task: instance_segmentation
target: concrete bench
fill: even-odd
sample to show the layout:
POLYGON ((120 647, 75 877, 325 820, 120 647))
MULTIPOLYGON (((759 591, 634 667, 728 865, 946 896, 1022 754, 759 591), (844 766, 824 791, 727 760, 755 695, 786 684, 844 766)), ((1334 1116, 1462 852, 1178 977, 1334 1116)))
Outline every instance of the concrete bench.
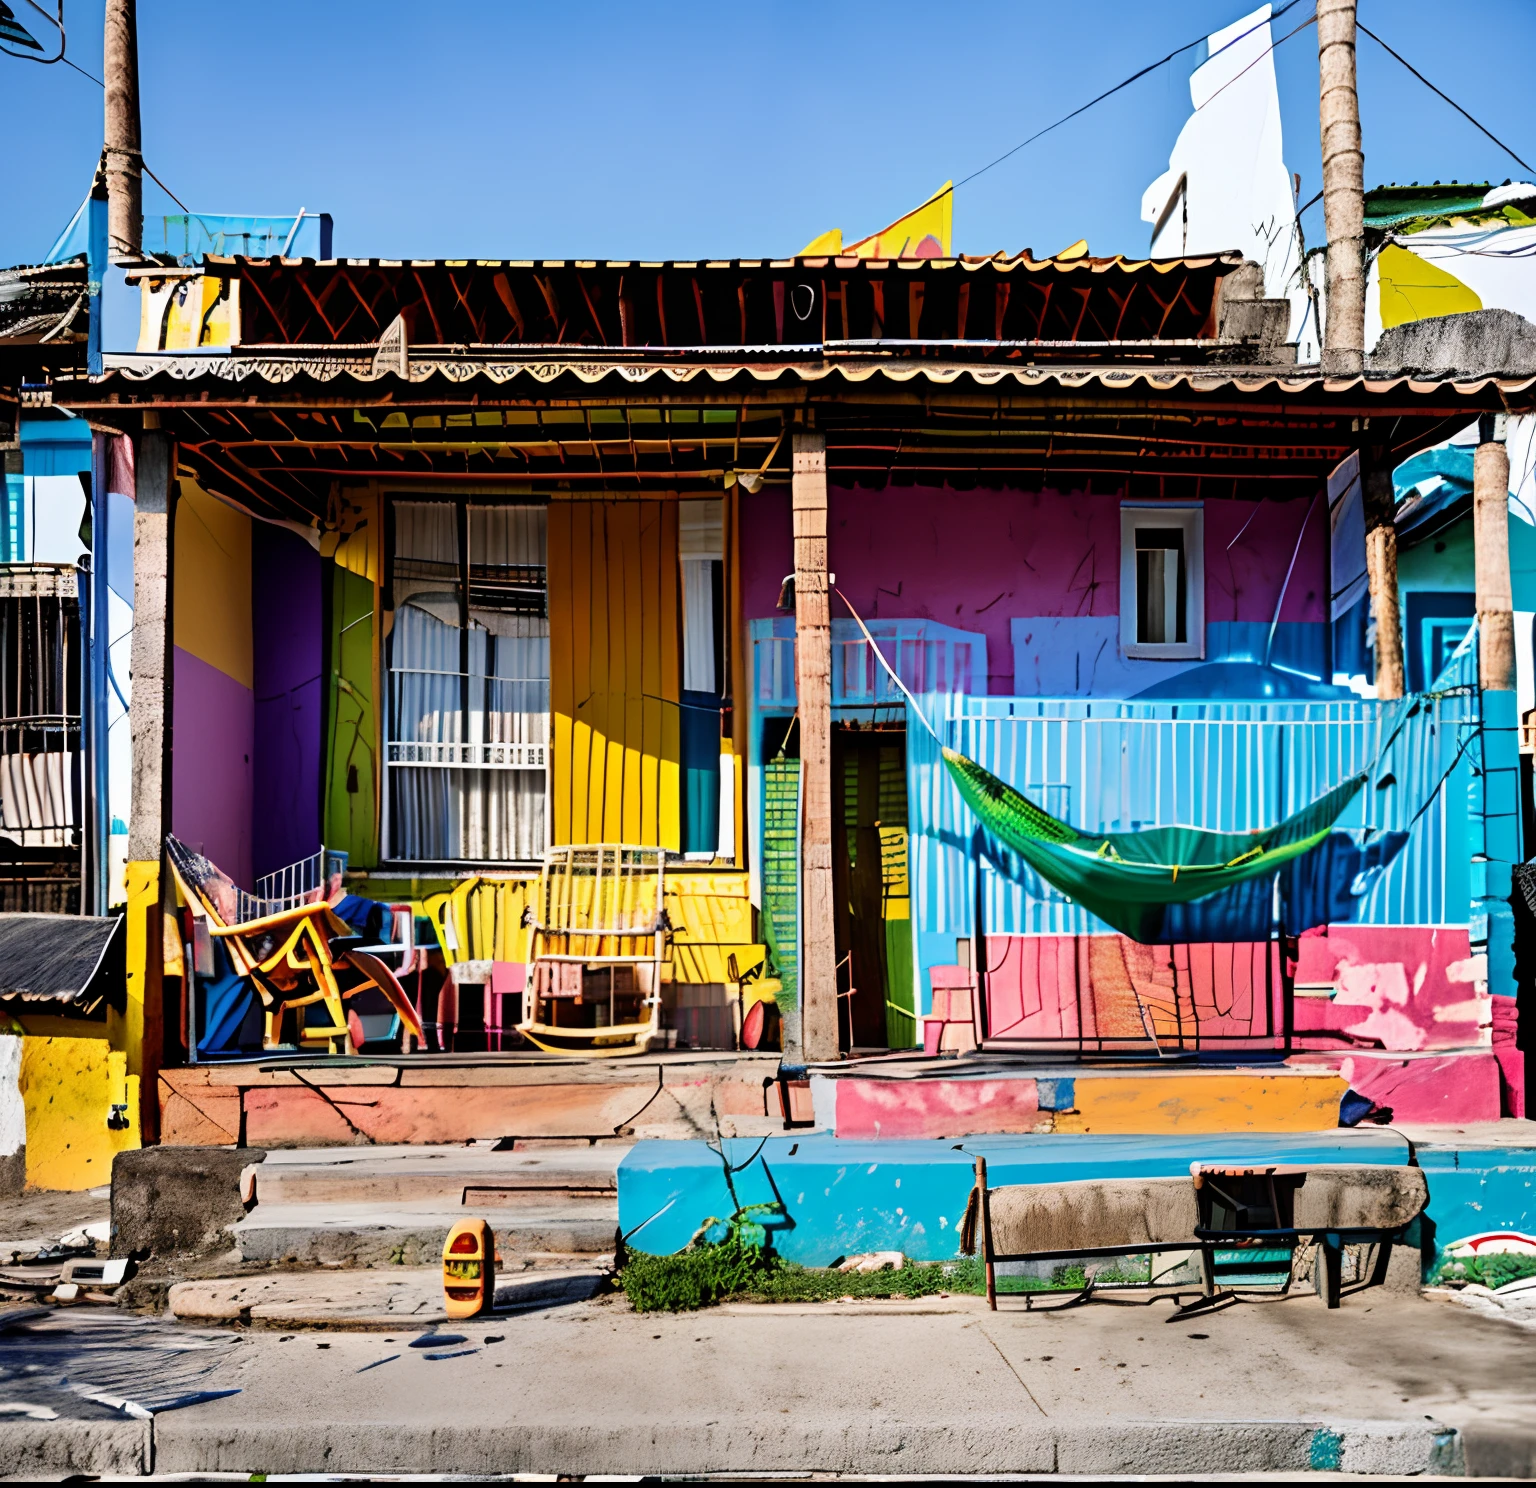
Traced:
MULTIPOLYGON (((1393 1240, 1424 1210, 1429 1196, 1423 1172, 1418 1166, 1338 1165, 1308 1167, 1192 1164, 1189 1178, 1112 1179, 988 1188, 985 1158, 977 1157, 975 1182, 961 1229, 961 1252, 983 1256, 989 1307, 996 1309, 996 1264, 1011 1261, 1041 1261, 1186 1252, 1198 1260, 1201 1275, 1199 1308, 1236 1295, 1216 1287, 1216 1252, 1286 1250, 1313 1245, 1313 1285, 1327 1307, 1339 1306, 1343 1247, 1362 1244, 1379 1247, 1372 1281, 1383 1279, 1393 1240)), ((1095 1287, 1091 1277, 1073 1302, 1086 1300, 1095 1287)))

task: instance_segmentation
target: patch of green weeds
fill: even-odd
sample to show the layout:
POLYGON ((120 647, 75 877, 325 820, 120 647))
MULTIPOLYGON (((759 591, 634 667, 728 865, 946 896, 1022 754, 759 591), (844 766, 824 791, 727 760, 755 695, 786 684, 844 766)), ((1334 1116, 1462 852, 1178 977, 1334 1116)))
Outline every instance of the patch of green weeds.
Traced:
POLYGON ((1436 1279, 1440 1281, 1457 1281, 1477 1283, 1494 1290, 1516 1281, 1536 1277, 1536 1256, 1497 1253, 1448 1260, 1441 1268, 1436 1279))
MULTIPOLYGON (((780 1259, 758 1236, 739 1223, 739 1214, 730 1221, 710 1221, 725 1231, 719 1241, 702 1232, 684 1251, 666 1257, 629 1252, 617 1280, 636 1311, 689 1311, 731 1300, 777 1303, 835 1302, 841 1299, 915 1299, 943 1294, 985 1295, 985 1272, 980 1257, 965 1257, 949 1262, 922 1263, 907 1259, 901 1267, 866 1273, 806 1267, 780 1259)), ((996 1277, 999 1294, 1077 1292, 1087 1284, 1087 1273, 1083 1265, 1058 1266, 1049 1279, 1003 1274, 996 1277)), ((1099 1285, 1146 1282, 1146 1276, 1101 1269, 1096 1278, 1099 1285)))

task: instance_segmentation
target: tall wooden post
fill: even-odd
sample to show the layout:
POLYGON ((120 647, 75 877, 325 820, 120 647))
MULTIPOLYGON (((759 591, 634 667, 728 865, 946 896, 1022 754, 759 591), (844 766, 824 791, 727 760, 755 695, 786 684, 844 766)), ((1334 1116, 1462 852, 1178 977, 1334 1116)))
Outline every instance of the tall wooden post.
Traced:
POLYGON ((1509 552, 1509 460, 1500 417, 1485 414, 1480 423, 1480 441, 1474 456, 1473 511, 1476 607, 1479 639, 1483 766, 1481 782, 1483 829, 1482 861, 1474 860, 1473 939, 1482 928, 1486 938, 1488 990, 1493 996, 1514 998, 1516 991, 1511 865, 1522 860, 1520 767, 1511 570, 1509 552))
POLYGON ((171 763, 174 665, 172 585, 175 447, 168 434, 150 427, 138 439, 135 463, 134 567, 134 627, 131 648, 132 689, 129 716, 132 756, 132 782, 127 865, 128 994, 122 1031, 130 1075, 139 1077, 143 1139, 157 1138, 158 1074, 163 1058, 161 863, 164 837, 171 827, 171 763))
POLYGON ((1480 683, 1483 690, 1514 691, 1515 685, 1514 622, 1508 532, 1510 463, 1506 444, 1494 435, 1495 418, 1485 416, 1474 458, 1473 498, 1476 602, 1480 653, 1480 683))
POLYGON ((826 455, 825 435, 806 431, 793 433, 793 512, 796 636, 796 679, 799 722, 802 797, 800 907, 801 940, 800 975, 802 1056, 808 1061, 835 1060, 839 1047, 832 857, 831 740, 831 635, 828 566, 826 455))
POLYGON ((1316 13, 1320 70, 1320 122, 1325 223, 1327 238, 1325 323, 1322 359, 1325 375, 1358 375, 1363 365, 1365 290, 1363 243, 1363 154, 1356 75, 1356 0, 1318 0, 1316 13))
POLYGON ((136 23, 136 0, 106 0, 103 63, 105 88, 104 149, 108 194, 108 251, 112 263, 140 257, 142 248, 142 167, 136 23))
POLYGON ((1366 534, 1367 579, 1375 628, 1375 685, 1378 699, 1400 699, 1405 693, 1404 647, 1400 611, 1396 535, 1394 522, 1395 496, 1388 452, 1361 450, 1360 455, 1366 534))

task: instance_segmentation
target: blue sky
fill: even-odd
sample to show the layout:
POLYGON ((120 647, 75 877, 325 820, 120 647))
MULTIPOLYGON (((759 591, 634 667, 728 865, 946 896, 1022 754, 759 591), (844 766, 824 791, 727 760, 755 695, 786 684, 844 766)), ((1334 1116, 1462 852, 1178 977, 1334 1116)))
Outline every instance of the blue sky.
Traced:
MULTIPOLYGON (((263 0, 139 0, 144 143, 147 162, 194 211, 237 213, 332 212, 338 254, 360 256, 693 258, 790 254, 831 226, 861 236, 1161 55, 1247 13, 1246 0, 1114 1, 1043 6, 834 3, 509 4, 490 0, 263 0)), ((1188 54, 956 192, 955 247, 965 253, 1029 247, 1044 255, 1086 235, 1095 252, 1145 251, 1140 193, 1161 170, 1188 108, 1188 54)), ((0 219, 0 264, 36 261, 79 204, 101 145, 102 91, 75 71, 0 58, 0 115, 8 141, 0 219)), ((1529 160, 1536 160, 1524 65, 1536 52, 1536 3, 1526 0, 1361 0, 1361 19, 1529 160)), ((1518 167, 1363 36, 1360 55, 1367 181, 1526 178, 1518 167)), ((1303 201, 1320 186, 1315 27, 1277 49, 1287 164, 1302 175, 1303 201)), ((100 76, 102 0, 65 0, 71 59, 100 76)), ((177 210, 146 182, 146 211, 177 210)), ((1305 0, 1276 26, 1282 34, 1311 7, 1305 0)))

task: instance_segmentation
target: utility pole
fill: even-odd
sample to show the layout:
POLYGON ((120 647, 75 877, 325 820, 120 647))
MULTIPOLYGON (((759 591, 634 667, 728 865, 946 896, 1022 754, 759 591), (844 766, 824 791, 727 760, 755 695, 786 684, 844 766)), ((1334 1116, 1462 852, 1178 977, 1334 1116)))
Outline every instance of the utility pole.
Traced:
MULTIPOLYGON (((1321 358, 1325 377, 1355 377, 1364 369, 1365 303, 1363 154, 1356 69, 1356 0, 1318 0, 1317 15, 1320 78, 1319 108, 1327 246, 1325 315, 1321 358)), ((1400 614, 1394 496, 1390 449, 1365 447, 1358 451, 1366 521, 1367 574, 1375 632, 1375 684, 1379 699, 1399 699, 1405 692, 1403 635, 1400 614)))
POLYGON ((1363 368, 1365 290, 1363 212, 1363 154, 1356 75, 1356 0, 1318 0, 1316 13, 1320 69, 1320 118, 1324 207, 1327 242, 1325 322, 1322 361, 1325 376, 1357 376, 1363 368))
POLYGON ((103 61, 105 88, 104 151, 108 193, 108 254, 112 264, 139 258, 142 250, 142 167, 136 22, 136 0, 106 0, 103 61))

